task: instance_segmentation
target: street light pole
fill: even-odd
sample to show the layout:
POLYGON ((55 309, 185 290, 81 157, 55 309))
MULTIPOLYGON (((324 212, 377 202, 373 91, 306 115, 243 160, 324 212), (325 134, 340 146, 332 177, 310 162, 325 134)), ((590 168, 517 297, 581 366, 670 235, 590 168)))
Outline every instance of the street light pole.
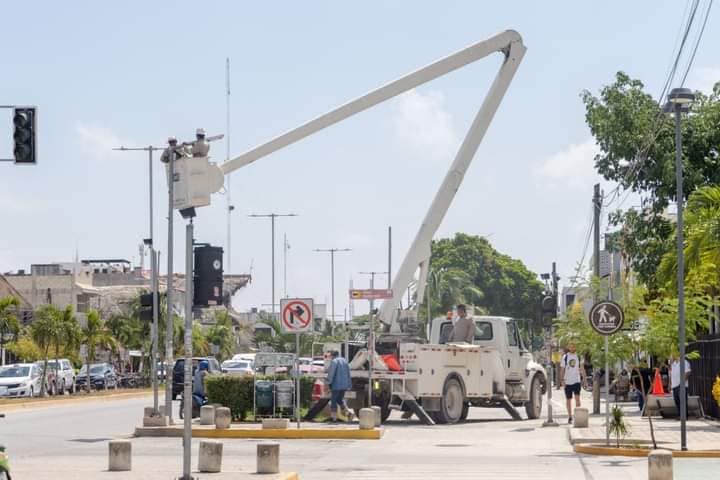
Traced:
MULTIPOLYGON (((374 318, 374 300, 370 298, 369 305, 369 327, 368 344, 369 362, 368 385, 368 407, 372 406, 372 392, 373 372, 375 351, 374 318)), ((368 272, 358 272, 361 274, 370 275, 370 290, 374 289, 374 279, 376 275, 390 274, 389 272, 372 271, 368 272)))
POLYGON ((686 372, 685 364, 686 348, 685 344, 686 338, 684 279, 685 272, 684 266, 683 209, 684 197, 682 163, 681 113, 689 111, 690 105, 694 100, 695 96, 691 90, 686 88, 675 88, 668 95, 668 110, 674 112, 675 120, 675 133, 676 155, 675 161, 676 175, 677 233, 677 259, 678 306, 679 328, 679 363, 680 383, 679 387, 681 432, 681 450, 687 450, 687 431, 686 427, 687 415, 687 393, 685 376, 686 372))
POLYGON ((118 151, 147 151, 149 155, 148 160, 149 188, 149 237, 145 242, 149 247, 149 252, 151 259, 151 285, 153 309, 153 316, 151 332, 151 377, 153 393, 153 415, 158 417, 159 413, 158 385, 157 370, 157 362, 159 357, 158 346, 159 319, 158 316, 158 283, 157 279, 158 275, 157 255, 155 250, 153 241, 154 235, 153 178, 153 151, 160 150, 164 148, 151 146, 145 147, 121 147, 112 149, 118 151))
POLYGON ((334 272, 335 274, 334 263, 334 254, 337 252, 346 252, 351 251, 351 249, 345 248, 330 248, 328 249, 314 249, 315 252, 321 252, 330 253, 331 263, 331 331, 334 331, 335 313, 335 289, 334 287, 335 283, 334 272))
POLYGON ((275 297, 275 219, 278 217, 294 217, 299 215, 292 213, 286 214, 269 213, 271 214, 250 214, 249 217, 258 218, 271 218, 271 262, 272 266, 271 281, 271 288, 272 294, 271 309, 273 320, 275 316, 275 308, 276 304, 275 297))

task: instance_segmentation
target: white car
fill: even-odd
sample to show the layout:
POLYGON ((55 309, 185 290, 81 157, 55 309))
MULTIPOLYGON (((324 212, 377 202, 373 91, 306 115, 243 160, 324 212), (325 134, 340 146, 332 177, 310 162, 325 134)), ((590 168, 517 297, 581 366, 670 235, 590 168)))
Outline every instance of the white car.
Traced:
POLYGON ((39 366, 33 363, 27 363, 25 364, 16 364, 0 367, 0 396, 13 397, 32 397, 41 392, 41 370, 39 366))
POLYGON ((225 360, 221 365, 221 369, 223 373, 245 375, 253 375, 254 371, 251 362, 247 361, 225 360))

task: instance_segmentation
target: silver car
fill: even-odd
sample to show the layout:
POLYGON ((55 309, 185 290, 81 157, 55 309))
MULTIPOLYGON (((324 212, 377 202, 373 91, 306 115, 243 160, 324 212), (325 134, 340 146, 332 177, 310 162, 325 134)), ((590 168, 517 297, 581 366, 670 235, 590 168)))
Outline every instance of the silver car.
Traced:
POLYGON ((23 364, 16 364, 0 367, 0 396, 11 397, 32 397, 40 393, 41 373, 39 366, 33 363, 27 363, 23 364))

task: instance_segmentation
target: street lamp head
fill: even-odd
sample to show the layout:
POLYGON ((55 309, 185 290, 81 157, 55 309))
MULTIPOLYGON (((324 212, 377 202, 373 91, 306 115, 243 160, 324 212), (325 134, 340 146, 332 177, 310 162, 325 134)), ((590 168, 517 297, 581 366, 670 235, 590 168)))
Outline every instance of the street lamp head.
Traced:
POLYGON ((695 100, 695 95, 690 88, 674 88, 668 95, 668 102, 672 104, 679 105, 683 106, 688 105, 695 100))

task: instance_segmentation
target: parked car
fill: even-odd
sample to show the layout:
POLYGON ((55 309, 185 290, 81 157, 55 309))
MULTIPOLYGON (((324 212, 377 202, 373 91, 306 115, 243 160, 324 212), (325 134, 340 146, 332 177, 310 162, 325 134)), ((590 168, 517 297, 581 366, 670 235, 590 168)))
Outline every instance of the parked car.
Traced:
MULTIPOLYGON (((180 358, 175 361, 173 369, 172 399, 175 400, 178 395, 182 394, 184 386, 184 376, 185 358, 180 358)), ((194 375, 198 364, 200 360, 206 360, 209 364, 209 373, 214 374, 220 374, 222 371, 219 362, 213 357, 193 357, 192 362, 192 374, 194 375)))
MULTIPOLYGON (((90 365, 90 375, 91 387, 97 389, 118 389, 118 376, 113 366, 108 363, 98 363, 90 365)), ((84 364, 77 375, 76 382, 77 388, 86 388, 87 382, 87 364, 84 364)))
POLYGON ((35 363, 26 363, 24 364, 17 364, 0 367, 0 396, 15 397, 32 397, 39 393, 41 389, 41 370, 35 363))
POLYGON ((251 362, 245 361, 225 360, 221 365, 222 373, 236 374, 245 375, 254 375, 254 370, 251 362))
POLYGON ((237 361, 246 361, 250 363, 254 366, 255 359, 256 355, 256 353, 241 353, 239 354, 235 354, 232 358, 232 360, 237 361))
POLYGON ((67 359, 53 359, 48 361, 48 365, 53 367, 56 372, 58 378, 57 381, 57 393, 62 395, 66 393, 75 393, 75 388, 76 374, 71 362, 67 359))

